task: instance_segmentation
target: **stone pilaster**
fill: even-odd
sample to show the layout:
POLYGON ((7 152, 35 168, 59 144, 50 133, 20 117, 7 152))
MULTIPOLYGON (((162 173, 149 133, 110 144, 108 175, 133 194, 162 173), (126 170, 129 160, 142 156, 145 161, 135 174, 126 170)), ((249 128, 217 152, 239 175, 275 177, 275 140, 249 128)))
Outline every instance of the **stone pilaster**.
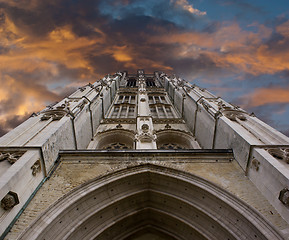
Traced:
POLYGON ((153 133, 153 126, 152 117, 150 113, 148 97, 146 90, 146 84, 144 74, 142 70, 138 71, 138 81, 139 85, 138 96, 138 111, 137 124, 136 145, 136 149, 157 149, 156 141, 156 137, 153 133))

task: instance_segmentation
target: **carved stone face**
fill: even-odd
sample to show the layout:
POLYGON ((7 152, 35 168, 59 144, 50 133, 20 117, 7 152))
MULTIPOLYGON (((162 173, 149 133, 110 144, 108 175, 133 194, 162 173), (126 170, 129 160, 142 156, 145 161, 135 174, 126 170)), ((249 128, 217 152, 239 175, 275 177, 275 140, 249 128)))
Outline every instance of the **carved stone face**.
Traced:
POLYGON ((146 133, 149 131, 149 125, 147 124, 143 124, 141 127, 142 131, 146 133))

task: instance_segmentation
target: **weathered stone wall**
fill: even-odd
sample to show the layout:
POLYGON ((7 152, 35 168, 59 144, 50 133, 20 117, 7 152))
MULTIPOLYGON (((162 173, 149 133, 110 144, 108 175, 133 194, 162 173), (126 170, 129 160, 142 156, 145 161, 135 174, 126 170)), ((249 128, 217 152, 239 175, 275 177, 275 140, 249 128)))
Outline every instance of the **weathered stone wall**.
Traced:
POLYGON ((248 113, 239 107, 229 103, 205 90, 200 88, 174 76, 170 77, 164 75, 162 79, 171 98, 174 98, 176 94, 183 94, 186 96, 184 110, 184 118, 191 131, 202 148, 209 149, 232 149, 236 160, 244 171, 244 174, 248 176, 254 184, 287 221, 289 221, 289 204, 286 204, 288 196, 283 204, 278 198, 280 191, 289 189, 289 153, 289 138, 266 124, 253 115, 248 113), (275 154, 257 154, 260 149, 272 148, 279 152, 283 152, 283 156, 272 156, 275 154), (259 171, 252 170, 252 161, 259 165, 259 171))
MULTIPOLYGON (((72 161, 64 160, 48 181, 47 180, 15 224, 11 231, 5 239, 16 239, 19 234, 38 216, 54 202, 73 189, 90 180, 116 170, 124 168, 133 165, 140 164, 144 161, 133 161, 121 163, 118 161, 109 160, 95 161, 88 161, 80 157, 78 161, 76 157, 72 161)), ((162 161, 149 161, 153 164, 163 165, 172 168, 174 168, 188 172, 206 179, 225 189, 241 199, 256 209, 277 228, 281 230, 288 228, 288 224, 282 219, 278 213, 244 174, 241 168, 235 161, 229 162, 204 162, 196 160, 192 162, 178 162, 172 159, 166 162, 162 161)))
POLYGON ((21 160, 17 160, 14 164, 9 167, 4 174, 1 175, 0 180, 0 197, 1 201, 10 191, 16 194, 19 201, 17 205, 4 209, 2 205, 0 208, 0 232, 3 233, 10 223, 21 209, 33 192, 43 178, 44 174, 43 169, 43 164, 41 167, 41 159, 39 150, 28 150, 21 156, 21 160), (38 168, 33 172, 33 166, 38 164, 38 168))

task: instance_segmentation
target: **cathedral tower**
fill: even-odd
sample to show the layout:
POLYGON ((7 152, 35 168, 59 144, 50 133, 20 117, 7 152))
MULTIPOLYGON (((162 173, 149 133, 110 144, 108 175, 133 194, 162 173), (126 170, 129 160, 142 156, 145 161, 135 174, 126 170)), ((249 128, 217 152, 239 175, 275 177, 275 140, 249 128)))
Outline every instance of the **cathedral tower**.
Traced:
POLYGON ((139 69, 135 75, 124 71, 109 75, 100 80, 82 87, 68 97, 36 114, 0 139, 0 234, 2 239, 119 239, 129 240, 160 239, 288 239, 289 232, 289 138, 280 133, 240 107, 230 104, 206 90, 175 76, 169 76, 162 72, 148 74, 139 69))

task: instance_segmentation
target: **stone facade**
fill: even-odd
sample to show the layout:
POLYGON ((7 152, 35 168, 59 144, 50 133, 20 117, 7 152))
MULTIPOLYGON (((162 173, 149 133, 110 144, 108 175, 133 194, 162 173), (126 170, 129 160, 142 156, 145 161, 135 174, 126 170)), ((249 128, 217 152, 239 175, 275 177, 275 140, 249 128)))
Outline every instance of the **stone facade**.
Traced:
POLYGON ((289 209, 288 205, 289 173, 288 159, 289 139, 285 136, 237 106, 231 104, 203 89, 175 76, 168 76, 160 71, 149 75, 139 69, 135 75, 122 71, 82 87, 68 97, 36 114, 0 139, 0 229, 1 239, 95 239, 142 239, 146 236, 152 236, 158 239, 252 239, 288 239, 289 209))

